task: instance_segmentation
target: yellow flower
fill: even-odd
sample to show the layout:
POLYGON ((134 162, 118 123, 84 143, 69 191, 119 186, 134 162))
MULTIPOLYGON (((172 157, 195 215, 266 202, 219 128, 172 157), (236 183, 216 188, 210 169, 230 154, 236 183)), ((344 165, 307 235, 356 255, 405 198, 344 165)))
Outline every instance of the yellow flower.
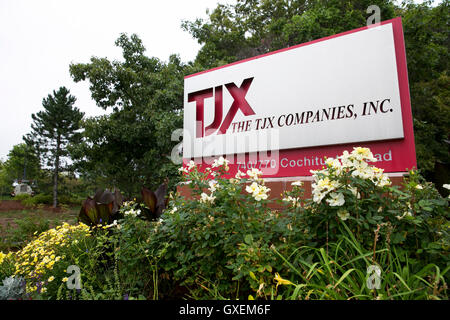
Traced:
POLYGON ((275 273, 274 281, 277 282, 277 286, 275 287, 278 287, 280 285, 294 285, 293 283, 288 280, 281 278, 282 277, 278 274, 280 273, 275 273))
POLYGON ((65 276, 62 280, 62 282, 67 282, 68 280, 67 276, 66 278, 65 276))
POLYGON ((48 278, 48 282, 51 282, 55 279, 54 276, 52 276, 48 278))
POLYGON ((7 255, 2 252, 0 252, 0 264, 2 264, 7 255))

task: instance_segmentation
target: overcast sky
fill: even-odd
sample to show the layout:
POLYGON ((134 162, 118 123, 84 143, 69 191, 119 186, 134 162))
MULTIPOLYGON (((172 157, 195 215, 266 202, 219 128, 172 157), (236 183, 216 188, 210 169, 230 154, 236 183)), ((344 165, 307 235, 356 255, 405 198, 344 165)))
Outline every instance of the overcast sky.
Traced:
POLYGON ((91 56, 107 57, 111 59, 121 59, 121 50, 113 44, 122 32, 139 34, 147 50, 146 54, 167 61, 170 54, 175 53, 180 54, 182 61, 186 62, 194 59, 200 47, 190 34, 181 29, 181 20, 193 20, 198 17, 207 17, 206 10, 215 8, 218 3, 230 3, 235 1, 199 0, 192 1, 180 0, 161 0, 157 1, 131 0, 123 1, 109 0, 37 0, 0 0, 0 158, 4 160, 12 146, 22 142, 22 136, 30 131, 31 114, 42 110, 42 99, 61 86, 66 86, 77 99, 76 106, 88 116, 98 115, 104 112, 91 98, 87 82, 74 83, 69 74, 69 63, 88 62, 91 56))

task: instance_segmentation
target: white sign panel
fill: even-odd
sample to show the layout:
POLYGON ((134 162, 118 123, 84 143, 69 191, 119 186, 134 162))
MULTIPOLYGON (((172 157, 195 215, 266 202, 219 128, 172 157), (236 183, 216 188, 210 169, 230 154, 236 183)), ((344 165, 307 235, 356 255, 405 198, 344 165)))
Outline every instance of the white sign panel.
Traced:
POLYGON ((379 26, 314 43, 287 49, 185 78, 183 158, 203 157, 250 152, 272 150, 274 145, 266 142, 276 136, 278 150, 404 138, 392 23, 379 26))

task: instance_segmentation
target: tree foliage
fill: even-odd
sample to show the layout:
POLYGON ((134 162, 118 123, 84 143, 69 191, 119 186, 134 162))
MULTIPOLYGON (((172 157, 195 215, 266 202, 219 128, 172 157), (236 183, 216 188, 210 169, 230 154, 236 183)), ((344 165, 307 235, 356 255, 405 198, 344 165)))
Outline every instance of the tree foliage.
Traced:
POLYGON ((24 143, 23 143, 12 146, 14 147, 9 151, 7 160, 4 163, 0 162, 0 193, 8 194, 11 190, 14 180, 20 180, 24 179, 29 180, 37 180, 40 176, 40 169, 39 158, 35 154, 34 150, 24 143))
POLYGON ((208 68, 242 59, 339 33, 366 25, 367 15, 366 10, 369 5, 376 5, 380 7, 383 21, 394 17, 394 6, 390 0, 355 0, 326 0, 313 1, 301 0, 297 1, 279 0, 239 0, 233 5, 225 5, 219 4, 209 15, 209 20, 198 19, 192 22, 184 21, 182 27, 191 33, 202 46, 196 58, 196 62, 208 68))
POLYGON ((136 193, 144 185, 154 187, 160 184, 165 177, 175 177, 176 171, 175 166, 168 157, 175 143, 170 140, 173 129, 182 127, 182 106, 184 66, 177 55, 171 55, 167 64, 157 59, 145 56, 145 48, 137 35, 121 34, 115 44, 123 50, 123 61, 110 61, 106 58, 92 57, 89 63, 72 64, 69 71, 75 82, 89 81, 92 95, 98 106, 111 112, 103 116, 86 119, 83 123, 84 132, 83 143, 74 148, 73 152, 78 168, 87 175, 105 177, 110 181, 106 187, 118 187, 129 195, 136 193))
POLYGON ((449 22, 449 0, 444 0, 439 5, 433 6, 431 1, 427 1, 421 4, 415 4, 407 1, 398 11, 403 19, 411 98, 413 115, 418 166, 423 172, 426 178, 435 181, 439 187, 448 182, 450 178, 448 167, 450 162, 449 144, 450 112, 450 79, 448 74, 449 48, 448 26, 449 22))
POLYGON ((44 110, 32 115, 33 122, 31 126, 32 130, 30 134, 26 135, 23 139, 30 145, 35 146, 37 152, 46 165, 53 168, 53 204, 56 208, 58 201, 58 175, 61 169, 61 165, 63 162, 63 158, 69 155, 68 149, 69 144, 76 144, 80 138, 80 122, 84 115, 78 108, 74 106, 76 98, 70 94, 69 90, 64 87, 60 87, 58 91, 53 90, 53 95, 49 94, 42 102, 44 110))

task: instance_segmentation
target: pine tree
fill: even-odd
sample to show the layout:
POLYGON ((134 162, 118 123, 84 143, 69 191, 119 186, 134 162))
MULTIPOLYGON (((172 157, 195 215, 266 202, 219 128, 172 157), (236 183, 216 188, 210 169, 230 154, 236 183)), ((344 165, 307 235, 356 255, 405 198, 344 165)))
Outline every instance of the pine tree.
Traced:
POLYGON ((69 90, 64 87, 60 87, 58 91, 53 91, 53 95, 49 95, 43 99, 42 104, 45 110, 32 115, 33 122, 31 126, 32 132, 24 137, 24 140, 35 145, 41 158, 49 166, 53 168, 53 207, 58 206, 58 177, 61 167, 61 162, 62 158, 68 156, 68 152, 67 148, 69 144, 74 144, 79 142, 81 138, 80 130, 80 122, 84 115, 84 113, 74 106, 76 98, 70 94, 69 90))

